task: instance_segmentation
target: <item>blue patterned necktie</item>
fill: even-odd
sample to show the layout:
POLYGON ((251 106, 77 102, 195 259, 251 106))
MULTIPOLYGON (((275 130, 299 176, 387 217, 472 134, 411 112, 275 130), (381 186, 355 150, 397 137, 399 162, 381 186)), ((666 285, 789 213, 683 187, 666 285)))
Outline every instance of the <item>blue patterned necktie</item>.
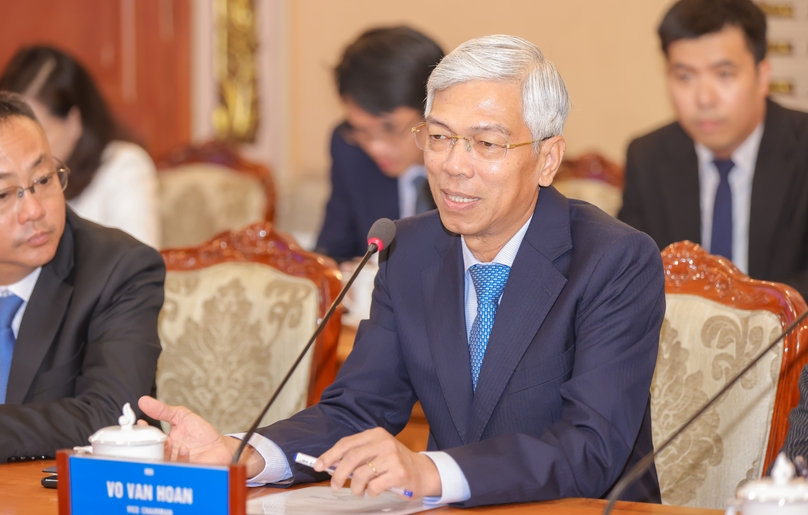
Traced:
POLYGON ((11 326, 14 317, 23 300, 12 293, 4 297, 0 297, 0 403, 5 403, 10 367, 14 349, 15 339, 11 326))
POLYGON ((723 160, 715 159, 714 163, 719 172, 720 182, 715 197, 712 227, 710 252, 715 255, 723 256, 732 261, 733 231, 732 194, 728 180, 728 176, 735 164, 730 160, 723 160))
POLYGON ((477 313, 469 335, 469 347, 473 387, 475 392, 478 378, 485 353, 501 296, 509 275, 510 267, 501 264, 493 263, 488 265, 477 264, 470 267, 469 272, 473 282, 477 296, 477 313))

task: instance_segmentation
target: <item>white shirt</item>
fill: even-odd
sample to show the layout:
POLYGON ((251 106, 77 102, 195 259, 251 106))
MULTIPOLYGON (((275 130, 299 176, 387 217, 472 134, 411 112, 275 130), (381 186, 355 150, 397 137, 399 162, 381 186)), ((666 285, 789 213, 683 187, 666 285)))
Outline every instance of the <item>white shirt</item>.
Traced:
POLYGON ((22 319, 31 295, 41 272, 41 267, 39 267, 19 281, 10 285, 0 286, 0 297, 4 297, 13 294, 20 298, 23 301, 12 320, 12 329, 15 339, 17 338, 22 319))
POLYGON ((399 214, 401 218, 412 216, 416 214, 416 205, 418 192, 413 182, 416 177, 426 177, 426 170, 424 165, 418 164, 410 167, 401 175, 398 178, 399 214))
MULTIPOLYGON (((749 230, 752 187, 758 152, 764 128, 762 121, 750 135, 731 155, 734 166, 729 174, 728 179, 732 196, 732 261, 744 274, 748 274, 749 230)), ((699 176, 701 227, 701 245, 710 252, 711 242, 714 204, 716 192, 720 182, 720 175, 714 163, 714 154, 706 147, 699 143, 694 143, 698 160, 699 176)))
POLYGON ((120 229, 148 245, 158 249, 160 242, 160 226, 157 177, 154 164, 145 150, 135 144, 121 141, 113 141, 107 145, 102 155, 101 163, 92 180, 78 196, 68 201, 71 208, 81 217, 101 225, 120 229))
MULTIPOLYGON (((426 497, 424 502, 445 504, 465 501, 470 498, 470 489, 466 478, 456 461, 447 453, 442 451, 422 452, 436 464, 441 481, 442 497, 426 497)), ((287 482, 292 476, 291 469, 282 450, 272 441, 261 435, 256 434, 251 437, 250 443, 264 459, 266 464, 264 470, 249 481, 250 485, 287 482)), ((477 306, 476 293, 468 270, 472 265, 481 263, 468 248, 464 237, 461 237, 465 274, 465 307, 467 335, 476 316, 477 306)), ((501 249, 492 262, 502 264, 511 267, 531 221, 532 216, 501 249)), ((243 439, 244 433, 231 436, 243 439)), ((471 370, 469 365, 469 381, 471 378, 471 370)))

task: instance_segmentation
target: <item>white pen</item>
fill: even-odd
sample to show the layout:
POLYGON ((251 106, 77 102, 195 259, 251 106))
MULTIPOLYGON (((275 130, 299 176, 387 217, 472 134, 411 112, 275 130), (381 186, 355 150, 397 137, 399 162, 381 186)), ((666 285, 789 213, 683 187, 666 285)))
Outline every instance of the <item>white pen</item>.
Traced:
MULTIPOLYGON (((303 453, 296 453, 293 460, 297 463, 313 468, 317 458, 303 453)), ((387 491, 410 498, 413 498, 413 492, 397 487, 391 487, 387 491)), ((332 475, 336 470, 332 467, 325 470, 325 471, 332 475)))

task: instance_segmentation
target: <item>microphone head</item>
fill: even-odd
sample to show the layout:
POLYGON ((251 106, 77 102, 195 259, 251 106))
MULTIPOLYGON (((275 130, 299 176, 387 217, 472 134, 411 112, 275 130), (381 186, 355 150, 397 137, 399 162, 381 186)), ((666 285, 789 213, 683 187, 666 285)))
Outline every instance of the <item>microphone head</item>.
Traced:
POLYGON ((378 252, 385 248, 394 240, 396 232, 396 226, 389 218, 382 218, 375 221, 368 233, 367 239, 368 245, 375 245, 378 252))

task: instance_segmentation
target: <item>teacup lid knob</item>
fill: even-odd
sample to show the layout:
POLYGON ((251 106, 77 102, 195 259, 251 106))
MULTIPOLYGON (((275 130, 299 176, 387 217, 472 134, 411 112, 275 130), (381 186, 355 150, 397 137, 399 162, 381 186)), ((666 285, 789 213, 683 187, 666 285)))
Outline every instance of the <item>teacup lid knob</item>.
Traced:
POLYGON ((136 422, 135 414, 129 403, 126 403, 123 408, 123 415, 119 417, 118 422, 122 430, 131 430, 136 422))
POLYGON ((778 486, 784 486, 789 484, 795 473, 795 468, 792 462, 788 459, 784 453, 780 453, 777 457, 773 466, 771 476, 774 484, 778 486))

